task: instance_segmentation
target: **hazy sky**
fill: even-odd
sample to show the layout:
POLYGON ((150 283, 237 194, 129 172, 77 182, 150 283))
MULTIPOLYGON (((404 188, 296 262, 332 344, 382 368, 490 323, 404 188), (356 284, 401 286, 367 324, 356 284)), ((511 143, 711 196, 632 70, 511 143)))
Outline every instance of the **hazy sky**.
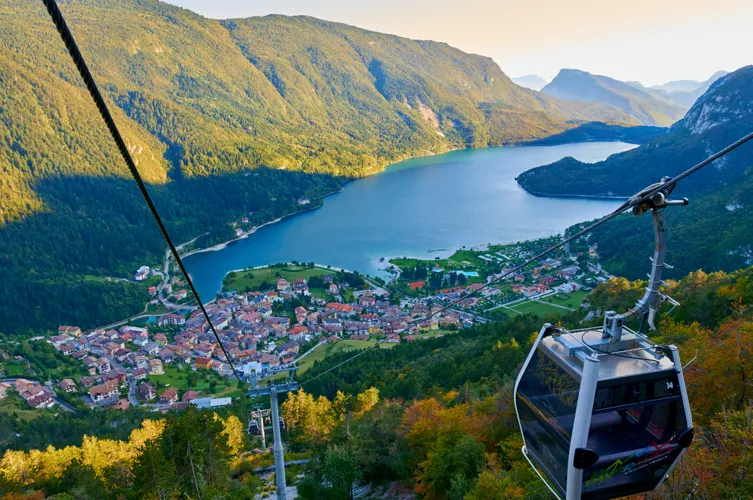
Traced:
POLYGON ((747 0, 473 0, 167 0, 209 17, 218 18, 258 16, 272 13, 294 15, 303 14, 412 38, 442 41, 466 51, 492 57, 509 76, 517 76, 532 73, 551 78, 563 67, 580 69, 624 80, 637 80, 649 85, 677 79, 704 80, 719 69, 732 70, 753 63, 753 1, 747 0))

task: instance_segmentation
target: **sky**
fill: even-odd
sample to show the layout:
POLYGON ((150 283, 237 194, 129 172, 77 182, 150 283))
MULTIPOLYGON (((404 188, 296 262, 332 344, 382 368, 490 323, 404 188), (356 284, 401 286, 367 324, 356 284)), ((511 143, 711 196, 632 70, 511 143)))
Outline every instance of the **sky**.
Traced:
POLYGON ((250 17, 270 14, 305 15, 412 38, 442 41, 465 51, 492 57, 509 77, 537 74, 551 80, 561 68, 575 68, 627 81, 632 80, 651 85, 679 79, 705 80, 718 70, 730 71, 753 63, 753 1, 747 0, 531 0, 378 0, 166 0, 211 18, 250 17))

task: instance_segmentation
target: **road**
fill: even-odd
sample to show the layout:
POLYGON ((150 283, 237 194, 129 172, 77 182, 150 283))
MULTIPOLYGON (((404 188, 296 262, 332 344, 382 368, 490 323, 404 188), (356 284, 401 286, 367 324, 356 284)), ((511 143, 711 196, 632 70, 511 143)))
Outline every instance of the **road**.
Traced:
MULTIPOLYGON (((129 384, 128 395, 128 399, 132 407, 141 405, 135 396, 135 391, 136 381, 131 377, 127 378, 129 384)), ((124 373, 128 373, 126 369, 122 365, 119 361, 113 357, 109 358, 112 367, 124 373)))
MULTIPOLYGON (((169 248, 165 254, 165 262, 163 271, 156 272, 163 277, 163 281, 159 284, 157 298, 149 301, 141 312, 136 315, 117 322, 95 328, 92 330, 108 330, 128 323, 137 319, 146 318, 153 316, 160 317, 171 312, 157 313, 148 313, 149 304, 161 303, 163 306, 171 311, 184 310, 195 310, 197 306, 174 304, 162 296, 162 288, 166 286, 170 279, 169 268, 169 262, 171 254, 169 248)), ((177 250, 179 251, 188 245, 196 241, 197 238, 194 239, 177 246, 177 250)), ((123 281, 131 281, 126 279, 119 279, 123 281)), ((118 278, 109 278, 113 280, 118 278)))
MULTIPOLYGON (((75 413, 75 409, 71 406, 62 400, 58 397, 51 382, 47 381, 44 385, 51 393, 55 402, 62 408, 67 411, 75 413)), ((6 382, 15 383, 16 380, 23 378, 24 377, 13 377, 11 378, 4 378, 0 379, 0 382, 6 382)))
POLYGON ((45 385, 52 394, 53 396, 53 400, 65 410, 71 412, 75 413, 75 409, 71 406, 62 400, 58 397, 53 385, 51 381, 46 381, 45 385))
POLYGON ((129 387, 128 395, 129 403, 134 407, 140 406, 140 403, 136 397, 135 392, 136 382, 132 377, 128 379, 129 387))
POLYGON ((380 285, 373 281, 368 277, 364 276, 364 280, 372 286, 377 295, 382 295, 382 296, 389 293, 386 289, 380 286, 380 285))
POLYGON ((485 310, 484 312, 488 312, 502 307, 510 309, 509 305, 510 306, 518 303, 523 302, 530 300, 532 301, 547 297, 554 294, 559 293, 552 290, 549 290, 541 294, 535 295, 528 297, 522 297, 518 299, 508 302, 497 305, 485 310))
POLYGON ((447 309, 460 314, 465 314, 471 316, 476 322, 484 324, 488 322, 488 319, 475 313, 465 310, 457 308, 451 308, 453 307, 447 309))
MULTIPOLYGON (((192 306, 176 304, 171 302, 165 297, 163 295, 163 289, 169 284, 170 278, 169 265, 171 256, 171 252, 168 248, 165 253, 165 257, 163 271, 157 273, 163 276, 163 281, 158 287, 157 298, 164 307, 173 311, 180 310, 193 310, 197 308, 197 306, 192 306)), ((179 252, 186 246, 195 242, 197 238, 194 239, 179 245, 176 248, 179 252)))

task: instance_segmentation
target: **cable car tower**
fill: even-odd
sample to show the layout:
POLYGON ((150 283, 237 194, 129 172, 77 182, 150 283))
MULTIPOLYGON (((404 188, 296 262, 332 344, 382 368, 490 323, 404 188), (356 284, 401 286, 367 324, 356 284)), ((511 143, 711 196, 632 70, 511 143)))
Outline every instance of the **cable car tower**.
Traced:
POLYGON ((516 381, 515 388, 515 407, 524 442, 523 453, 552 492, 559 498, 570 500, 612 498, 658 489, 694 439, 692 419, 678 351, 676 347, 655 345, 642 333, 644 323, 654 330, 656 312, 664 301, 676 302, 659 291, 665 266, 666 234, 663 211, 666 207, 687 205, 688 200, 667 200, 674 186, 670 184, 657 191, 655 183, 628 200, 635 216, 651 211, 653 219, 655 247, 649 281, 644 294, 630 310, 621 314, 611 311, 605 313, 603 327, 568 331, 547 323, 542 327, 516 381), (641 319, 641 328, 637 332, 630 329, 627 322, 641 319))
MULTIPOLYGON (((284 452, 280 430, 282 420, 280 417, 277 394, 299 390, 299 384, 294 381, 294 375, 298 368, 296 365, 291 367, 279 369, 271 371, 270 375, 274 376, 278 373, 290 372, 290 379, 280 384, 271 383, 267 386, 261 387, 258 386, 258 379, 255 373, 250 379, 252 388, 248 392, 248 396, 252 398, 258 398, 264 396, 270 396, 270 405, 273 434, 273 450, 275 462, 275 469, 277 496, 277 500, 287 500, 285 470, 284 452)), ((260 430, 264 437, 264 421, 261 417, 260 430)), ((262 410, 258 409, 259 418, 262 416, 262 410)), ((251 422, 248 429, 251 430, 251 422)))

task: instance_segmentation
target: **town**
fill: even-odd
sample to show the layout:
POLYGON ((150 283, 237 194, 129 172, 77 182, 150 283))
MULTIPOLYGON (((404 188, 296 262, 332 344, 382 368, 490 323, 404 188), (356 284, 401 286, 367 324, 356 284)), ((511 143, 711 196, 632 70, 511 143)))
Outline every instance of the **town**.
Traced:
POLYGON ((60 326, 56 335, 36 338, 80 364, 81 375, 43 383, 19 377, 0 383, 0 400, 14 389, 30 408, 49 408, 57 404, 69 407, 60 394, 79 398, 89 406, 122 409, 142 405, 160 412, 184 408, 191 404, 201 407, 225 406, 243 394, 243 387, 235 383, 233 366, 244 380, 255 382, 293 367, 302 373, 329 354, 371 347, 389 348, 402 342, 412 342, 460 331, 477 323, 525 313, 545 314, 579 309, 590 287, 610 277, 598 265, 597 245, 587 246, 573 255, 563 251, 528 272, 518 272, 499 279, 516 265, 560 238, 555 237, 528 242, 459 251, 444 260, 390 259, 387 269, 392 279, 386 280, 307 263, 286 263, 228 273, 223 283, 223 291, 206 307, 222 345, 218 343, 206 319, 187 297, 182 281, 170 275, 167 260, 163 271, 141 267, 134 274, 135 281, 146 281, 154 302, 169 310, 111 328, 102 328, 86 332, 75 326, 60 326))

